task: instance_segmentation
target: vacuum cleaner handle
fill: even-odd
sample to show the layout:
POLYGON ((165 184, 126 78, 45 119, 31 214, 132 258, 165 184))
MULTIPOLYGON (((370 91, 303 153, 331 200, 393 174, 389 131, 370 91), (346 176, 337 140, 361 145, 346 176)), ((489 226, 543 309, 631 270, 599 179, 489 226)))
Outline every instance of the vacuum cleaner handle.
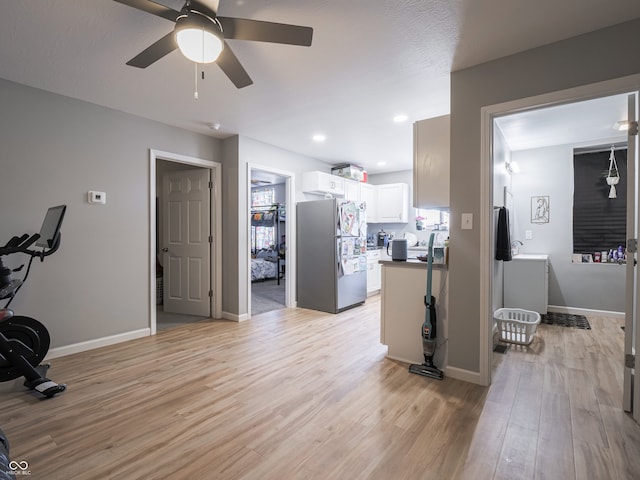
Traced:
POLYGON ((429 239, 427 257, 428 257, 427 268, 427 280, 426 293, 426 297, 430 299, 432 298, 431 293, 432 295, 432 276, 433 254, 433 246, 435 234, 432 232, 430 235, 429 239))

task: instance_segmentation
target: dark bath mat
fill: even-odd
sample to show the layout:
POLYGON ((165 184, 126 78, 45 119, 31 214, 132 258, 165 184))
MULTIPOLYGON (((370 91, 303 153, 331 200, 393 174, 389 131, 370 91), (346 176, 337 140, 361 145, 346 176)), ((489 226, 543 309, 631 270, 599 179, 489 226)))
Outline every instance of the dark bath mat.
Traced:
POLYGON ((586 317, 582 315, 576 315, 563 313, 549 312, 549 313, 541 315, 541 323, 545 324, 554 325, 584 329, 591 329, 590 325, 586 317))

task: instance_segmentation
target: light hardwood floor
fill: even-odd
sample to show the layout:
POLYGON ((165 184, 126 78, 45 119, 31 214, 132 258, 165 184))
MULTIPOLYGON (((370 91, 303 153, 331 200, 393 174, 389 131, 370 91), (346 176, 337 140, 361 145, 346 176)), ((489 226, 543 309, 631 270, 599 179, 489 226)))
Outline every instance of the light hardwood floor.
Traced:
POLYGON ((50 376, 69 385, 65 394, 41 401, 18 386, 0 394, 0 426, 10 438, 12 459, 28 462, 32 479, 279 479, 571 479, 640 479, 640 429, 621 409, 621 362, 623 333, 617 320, 591 317, 592 331, 542 325, 531 347, 512 347, 505 355, 495 354, 493 385, 489 389, 448 378, 441 382, 409 374, 406 365, 385 358, 385 347, 379 344, 379 297, 371 297, 365 306, 335 315, 299 309, 283 309, 257 316, 243 323, 210 320, 173 329, 150 337, 53 360, 50 376))

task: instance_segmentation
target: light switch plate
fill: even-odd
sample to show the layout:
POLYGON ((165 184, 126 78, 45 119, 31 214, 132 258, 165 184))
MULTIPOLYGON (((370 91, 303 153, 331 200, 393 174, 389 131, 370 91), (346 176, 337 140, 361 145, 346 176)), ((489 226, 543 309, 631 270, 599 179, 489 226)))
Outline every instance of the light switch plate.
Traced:
POLYGON ((464 230, 471 230, 473 227, 473 214, 471 213, 462 213, 461 220, 461 229, 464 230))

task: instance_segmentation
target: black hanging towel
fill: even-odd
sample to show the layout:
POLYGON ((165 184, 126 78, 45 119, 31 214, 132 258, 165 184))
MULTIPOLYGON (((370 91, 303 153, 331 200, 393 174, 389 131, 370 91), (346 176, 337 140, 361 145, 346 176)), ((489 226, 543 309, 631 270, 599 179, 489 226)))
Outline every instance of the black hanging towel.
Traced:
POLYGON ((508 210, 504 207, 500 207, 498 215, 496 243, 496 249, 495 260, 510 261, 512 260, 511 244, 509 230, 509 219, 508 210))

